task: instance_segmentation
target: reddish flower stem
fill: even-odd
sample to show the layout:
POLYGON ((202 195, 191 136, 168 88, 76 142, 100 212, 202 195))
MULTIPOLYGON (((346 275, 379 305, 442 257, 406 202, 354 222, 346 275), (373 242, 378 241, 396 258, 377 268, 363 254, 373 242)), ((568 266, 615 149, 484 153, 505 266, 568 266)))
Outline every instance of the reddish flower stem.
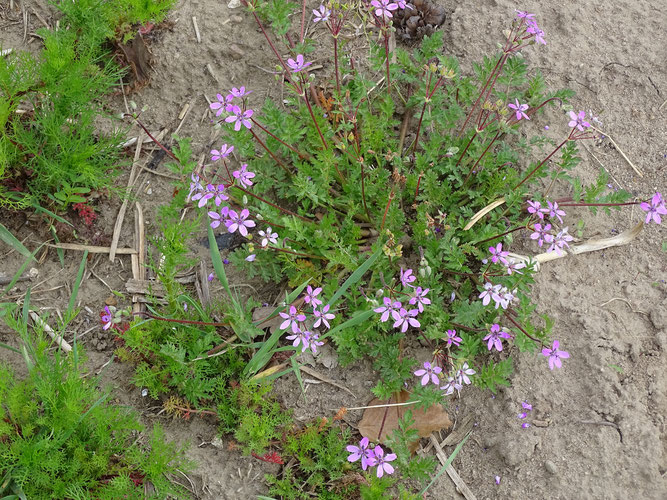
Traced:
POLYGON ((423 171, 419 173, 417 185, 416 188, 414 203, 415 204, 417 203, 417 199, 419 192, 420 182, 424 173, 423 171))
POLYGON ((500 238, 504 236, 520 230, 527 229, 529 229, 529 226, 520 226, 515 228, 514 228, 502 233, 492 237, 476 242, 476 244, 480 244, 500 238))
POLYGON ((477 135, 479 131, 475 130, 475 133, 471 136, 470 140, 466 146, 466 147, 459 158, 456 164, 457 168, 465 155, 471 144, 477 135))
MULTIPOLYGON (((169 156, 174 160, 178 162, 178 158, 169 150, 156 139, 148 130, 138 118, 133 117, 136 123, 140 126, 153 142, 157 145, 169 156)), ((132 116, 126 114, 123 116, 132 116)))
POLYGON ((464 181, 464 184, 466 184, 475 168, 491 147, 500 135, 500 131, 499 133, 498 131, 487 147, 477 160, 471 167, 464 181))
POLYGON ((235 184, 231 187, 234 187, 262 202, 279 210, 285 213, 296 217, 304 221, 310 223, 315 221, 309 219, 277 205, 235 184))
POLYGON ((334 56, 335 70, 336 86, 338 95, 340 98, 340 82, 339 73, 338 50, 338 35, 334 33, 333 38, 334 42, 334 56))
POLYGON ((298 155, 302 159, 310 160, 310 156, 304 153, 302 153, 294 147, 288 144, 282 140, 258 122, 253 118, 251 118, 251 121, 267 134, 279 142, 298 155))
POLYGON ((508 319, 509 319, 512 324, 522 332, 522 333, 535 342, 541 345, 544 345, 542 341, 539 340, 527 333, 523 327, 516 321, 506 312, 504 312, 504 316, 508 319))
POLYGON ((292 175, 291 171, 287 167, 266 145, 261 139, 255 132, 251 127, 249 130, 255 139, 268 153, 274 161, 279 164, 284 171, 290 176, 292 175))
POLYGON ((571 138, 572 132, 560 145, 559 145, 539 164, 518 184, 512 190, 516 190, 535 174, 552 156, 568 142, 571 138))
POLYGON ((465 119, 464 123, 459 131, 458 136, 460 137, 477 107, 490 84, 491 80, 495 73, 501 69, 505 62, 507 58, 507 54, 503 53, 500 57, 486 83, 465 119))
POLYGON ((229 323, 222 323, 206 322, 200 321, 179 319, 171 318, 167 318, 158 316, 145 312, 139 312, 131 313, 134 315, 139 315, 147 317, 151 319, 162 321, 169 322, 184 324, 192 324, 204 326, 229 326, 229 323))

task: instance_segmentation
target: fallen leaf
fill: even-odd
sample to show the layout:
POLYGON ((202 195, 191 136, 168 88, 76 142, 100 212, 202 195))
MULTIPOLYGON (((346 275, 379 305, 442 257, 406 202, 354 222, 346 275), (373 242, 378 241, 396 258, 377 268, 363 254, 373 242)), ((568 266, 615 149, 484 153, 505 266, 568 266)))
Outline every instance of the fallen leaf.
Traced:
MULTIPOLYGON (((433 405, 426 410, 422 409, 416 409, 413 404, 404 406, 367 408, 358 427, 360 433, 363 437, 367 437, 372 441, 385 442, 387 437, 392 435, 393 431, 399 428, 398 422, 406 412, 411 410, 415 423, 413 427, 417 430, 419 437, 425 437, 436 431, 450 428, 452 423, 443 407, 439 405, 433 405)), ((369 402, 367 406, 374 406, 407 402, 411 394, 403 389, 397 396, 393 396, 389 401, 382 401, 376 398, 369 402)), ((411 452, 416 451, 418 444, 418 440, 409 445, 411 452)))

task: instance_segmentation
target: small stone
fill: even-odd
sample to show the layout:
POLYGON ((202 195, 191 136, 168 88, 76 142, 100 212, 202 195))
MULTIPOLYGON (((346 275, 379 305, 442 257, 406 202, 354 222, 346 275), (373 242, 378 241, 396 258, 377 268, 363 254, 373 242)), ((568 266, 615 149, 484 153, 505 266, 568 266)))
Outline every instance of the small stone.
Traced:
POLYGON ((228 53, 231 58, 237 60, 239 60, 245 57, 245 53, 244 52, 239 46, 235 44, 231 44, 229 47, 228 53))
POLYGON ((558 471, 556 465, 552 462, 548 460, 544 463, 545 468, 549 473, 553 475, 557 475, 558 471))
POLYGON ((116 306, 118 302, 116 297, 117 296, 111 295, 105 300, 105 304, 108 306, 116 306))
POLYGON ((243 17, 239 15, 233 15, 231 16, 230 17, 230 21, 233 23, 238 24, 242 22, 243 21, 243 17))
POLYGON ((230 0, 227 5, 227 6, 229 9, 233 9, 237 8, 241 6, 241 0, 230 0))

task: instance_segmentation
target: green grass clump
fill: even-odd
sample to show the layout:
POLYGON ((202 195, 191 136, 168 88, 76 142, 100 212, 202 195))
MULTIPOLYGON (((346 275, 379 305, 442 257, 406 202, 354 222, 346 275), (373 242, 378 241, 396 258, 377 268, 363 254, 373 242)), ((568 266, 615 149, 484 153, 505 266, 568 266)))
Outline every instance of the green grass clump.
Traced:
POLYGON ((137 416, 127 408, 109 402, 110 393, 98 389, 98 380, 83 373, 83 353, 76 344, 72 353, 66 354, 59 350, 50 355, 51 344, 40 330, 29 332, 25 322, 8 314, 4 317, 7 324, 21 334, 23 345, 21 349, 28 368, 28 376, 19 380, 6 365, 0 365, 0 479, 0 496, 14 494, 19 496, 7 498, 51 499, 56 498, 95 499, 188 497, 187 491, 169 481, 168 475, 190 467, 181 454, 183 450, 165 441, 164 433, 158 424, 154 426, 146 444, 141 444, 143 427, 137 416), (145 487, 149 483, 155 492, 146 497, 145 487))
POLYGON ((45 47, 38 56, 18 51, 0 59, 0 208, 19 208, 47 204, 63 210, 72 204, 85 202, 87 193, 111 187, 121 161, 120 143, 124 133, 104 109, 100 98, 107 96, 118 83, 124 72, 111 58, 110 40, 126 41, 136 33, 135 25, 163 19, 174 0, 132 0, 112 1, 85 0, 74 2, 61 2, 56 6, 63 12, 59 31, 39 30, 45 47), (107 132, 99 132, 100 116, 111 122, 107 132))

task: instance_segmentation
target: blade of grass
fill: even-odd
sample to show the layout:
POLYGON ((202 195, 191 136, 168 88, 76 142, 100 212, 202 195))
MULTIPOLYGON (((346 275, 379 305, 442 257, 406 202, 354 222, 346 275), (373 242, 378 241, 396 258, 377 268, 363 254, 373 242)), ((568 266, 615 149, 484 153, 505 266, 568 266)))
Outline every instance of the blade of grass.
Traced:
POLYGON ((379 248, 375 253, 370 256, 367 260, 352 273, 339 289, 338 289, 329 302, 332 307, 336 302, 347 290, 350 286, 358 282, 373 264, 380 255, 383 248, 379 248))
POLYGON ((76 301, 78 293, 82 280, 86 262, 88 255, 88 250, 84 250, 83 257, 81 261, 74 285, 66 313, 66 317, 70 318, 75 306, 76 301))
POLYGON ((456 447, 445 463, 431 481, 419 494, 420 497, 426 494, 426 492, 434 483, 445 471, 451 464, 471 434, 469 433, 456 447))
POLYGON ((34 256, 4 225, 0 224, 0 240, 4 242, 26 258, 32 258, 34 261, 34 256))
POLYGON ((304 400, 305 402, 306 400, 305 387, 302 379, 300 367, 297 361, 295 356, 291 356, 291 361, 292 367, 293 369, 300 386, 304 400))
POLYGON ((324 339, 341 330, 354 327, 364 322, 372 317, 377 314, 373 310, 369 310, 358 313, 354 316, 330 330, 325 334, 320 337, 320 340, 324 339))
POLYGON ((237 302, 230 289, 223 263, 216 239, 212 229, 208 223, 207 228, 209 245, 213 266, 216 274, 226 292, 236 309, 237 307, 237 302))
MULTIPOLYGON (((56 251, 60 262, 62 267, 64 268, 65 264, 64 259, 64 251, 62 248, 56 247, 56 251)), ((57 235, 57 233, 54 226, 52 224, 50 228, 50 229, 55 242, 57 245, 61 243, 57 235)))
POLYGON ((72 223, 51 211, 38 205, 32 205, 32 206, 35 210, 35 211, 44 213, 58 221, 62 223, 64 223, 70 226, 74 227, 72 223))

